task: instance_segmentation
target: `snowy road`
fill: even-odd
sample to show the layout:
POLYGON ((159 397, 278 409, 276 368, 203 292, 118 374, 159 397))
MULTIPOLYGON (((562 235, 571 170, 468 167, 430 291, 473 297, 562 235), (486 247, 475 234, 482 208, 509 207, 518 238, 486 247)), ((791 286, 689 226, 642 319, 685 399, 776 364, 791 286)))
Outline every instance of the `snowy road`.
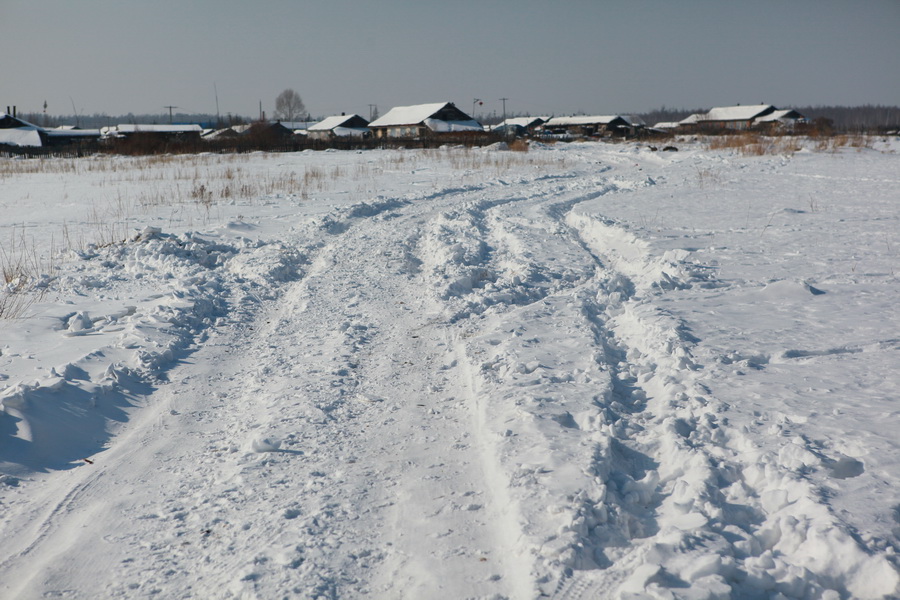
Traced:
MULTIPOLYGON (((128 416, 89 465, 7 478, 0 576, 5 597, 318 598, 553 598, 567 600, 609 597, 879 598, 898 593, 898 576, 887 534, 860 535, 859 524, 838 514, 815 472, 847 480, 861 475, 862 462, 821 445, 813 430, 773 440, 755 429, 766 417, 722 399, 740 383, 752 356, 723 355, 713 332, 704 344, 692 306, 715 316, 757 283, 723 279, 695 246, 705 233, 649 237, 622 208, 676 189, 678 177, 691 177, 694 193, 709 194, 709 180, 692 176, 703 152, 679 157, 581 148, 555 172, 438 183, 429 192, 381 194, 365 202, 296 208, 273 242, 207 246, 203 257, 229 253, 208 271, 177 275, 180 298, 211 303, 209 326, 193 326, 197 344, 152 381, 126 369, 110 374, 128 401, 128 416), (258 295, 246 282, 261 273, 269 279, 258 295)), ((766 293, 805 301, 821 289, 785 279, 766 293)), ((896 365, 897 344, 888 342, 872 356, 896 365)), ((887 490, 900 474, 887 468, 870 489, 887 490)), ((729 169, 747 182, 778 163, 773 158, 750 174, 729 169)), ((872 430, 866 443, 889 448, 889 435, 872 430)), ((740 243, 735 240, 713 254, 724 261, 740 243)), ((7 403, 20 418, 29 407, 21 400, 7 403)), ((140 307, 119 319, 119 326, 143 315, 140 307)), ((172 242, 150 235, 147 244, 172 242)))

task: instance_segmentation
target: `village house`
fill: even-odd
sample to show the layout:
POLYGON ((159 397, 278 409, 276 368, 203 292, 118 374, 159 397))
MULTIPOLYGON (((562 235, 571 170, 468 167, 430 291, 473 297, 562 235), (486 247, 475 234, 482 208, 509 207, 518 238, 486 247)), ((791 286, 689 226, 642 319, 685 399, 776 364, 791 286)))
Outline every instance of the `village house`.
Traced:
POLYGON ((753 125, 757 128, 773 131, 776 130, 792 130, 798 126, 808 122, 805 116, 793 109, 784 109, 782 110, 776 110, 771 113, 755 119, 753 125))
POLYGON ((491 132, 501 135, 512 137, 535 134, 539 129, 550 117, 515 117, 513 118, 508 118, 499 124, 491 128, 491 132))
POLYGON ((585 116, 555 117, 548 120, 542 127, 543 131, 553 135, 568 135, 576 137, 611 137, 616 136, 625 137, 633 133, 634 127, 631 121, 618 115, 611 115, 607 116, 585 116))
POLYGON ((23 120, 11 114, 5 113, 0 113, 0 144, 14 146, 35 147, 39 147, 43 146, 43 140, 41 135, 43 130, 38 126, 23 120))
POLYGON ((203 130, 198 124, 185 124, 179 125, 167 124, 120 124, 115 126, 105 127, 100 130, 103 138, 129 138, 136 135, 149 136, 167 140, 176 140, 199 139, 203 130))
POLYGON ((320 122, 308 127, 306 131, 309 139, 320 140, 329 140, 337 138, 347 138, 352 137, 363 138, 367 138, 371 135, 371 131, 368 126, 369 122, 365 119, 357 114, 347 115, 342 114, 337 116, 331 116, 326 118, 320 122))
POLYGON ((74 126, 61 126, 54 128, 48 128, 44 130, 46 144, 52 146, 64 146, 74 144, 97 142, 101 138, 101 133, 99 129, 84 129, 74 126))
POLYGON ((678 122, 678 128, 684 131, 704 131, 709 132, 731 130, 744 131, 752 128, 769 130, 780 129, 789 129, 800 123, 806 122, 805 117, 797 111, 789 109, 780 110, 771 105, 759 104, 761 105, 741 105, 713 108, 706 113, 696 113, 678 122))
POLYGON ((418 138, 449 133, 460 133, 483 132, 485 128, 481 124, 457 108, 452 102, 437 103, 394 107, 383 116, 368 124, 376 138, 418 138))
POLYGON ((698 120, 697 124, 700 128, 708 130, 726 129, 741 130, 749 129, 756 119, 770 114, 777 110, 773 105, 756 105, 717 107, 712 109, 698 120))
POLYGON ((0 113, 0 144, 25 147, 37 147, 69 145, 85 142, 92 142, 100 139, 100 131, 96 129, 81 129, 69 126, 54 128, 44 128, 7 113, 0 113))

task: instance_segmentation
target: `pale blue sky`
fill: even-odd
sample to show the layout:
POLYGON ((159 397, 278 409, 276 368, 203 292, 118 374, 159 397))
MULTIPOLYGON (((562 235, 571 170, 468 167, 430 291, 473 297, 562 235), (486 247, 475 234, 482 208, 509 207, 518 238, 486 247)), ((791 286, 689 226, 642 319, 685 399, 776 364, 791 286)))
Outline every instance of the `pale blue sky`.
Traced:
POLYGON ((40 112, 45 99, 50 114, 72 114, 72 102, 80 114, 164 113, 168 104, 187 112, 216 112, 215 83, 221 112, 256 116, 260 100, 270 114, 277 94, 285 88, 295 88, 314 117, 352 111, 368 117, 370 103, 384 113, 392 106, 449 100, 470 112, 474 97, 485 100, 479 111, 502 111, 501 97, 507 97, 507 111, 535 114, 636 113, 659 107, 697 108, 718 105, 769 103, 781 106, 883 104, 900 105, 900 0, 697 0, 693 1, 639 0, 461 0, 434 2, 427 0, 241 0, 0 0, 0 109, 16 104, 20 112, 40 112))

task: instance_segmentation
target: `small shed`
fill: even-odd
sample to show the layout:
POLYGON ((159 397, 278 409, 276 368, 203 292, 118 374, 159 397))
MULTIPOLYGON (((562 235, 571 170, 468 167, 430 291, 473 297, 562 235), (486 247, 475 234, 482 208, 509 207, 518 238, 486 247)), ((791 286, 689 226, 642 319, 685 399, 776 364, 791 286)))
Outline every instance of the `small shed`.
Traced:
POLYGON ((417 138, 450 133, 473 132, 484 132, 483 126, 478 122, 460 110, 451 102, 425 104, 394 107, 383 116, 368 124, 376 138, 417 138))
POLYGON ((367 138, 371 135, 371 131, 368 126, 369 122, 365 119, 357 114, 347 115, 341 115, 328 117, 320 122, 308 127, 307 130, 309 139, 324 140, 330 140, 336 138, 348 138, 352 137, 367 138))

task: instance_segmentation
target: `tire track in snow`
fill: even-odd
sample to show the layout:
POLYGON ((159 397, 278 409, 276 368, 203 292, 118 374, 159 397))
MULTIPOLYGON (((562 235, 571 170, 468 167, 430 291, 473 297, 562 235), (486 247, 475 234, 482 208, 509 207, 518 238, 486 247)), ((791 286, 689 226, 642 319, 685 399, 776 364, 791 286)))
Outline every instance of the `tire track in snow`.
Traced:
MULTIPOLYGON (((890 566, 877 561, 860 570, 865 554, 828 518, 827 535, 854 558, 845 571, 845 579, 816 577, 808 550, 779 540, 794 523, 770 516, 772 506, 783 508, 795 502, 779 488, 798 484, 784 469, 777 478, 761 474, 779 463, 763 459, 764 469, 741 456, 749 442, 721 416, 727 408, 709 394, 690 348, 696 342, 680 321, 655 307, 655 297, 692 285, 710 283, 676 251, 654 259, 643 242, 613 222, 572 212, 572 208, 594 196, 581 190, 557 190, 513 203, 471 204, 445 215, 432 231, 424 265, 455 284, 462 270, 465 285, 439 286, 439 296, 460 309, 447 313, 470 337, 465 352, 477 375, 479 395, 488 395, 485 431, 504 438, 492 451, 506 480, 525 535, 531 538, 535 581, 558 598, 597 597, 616 589, 621 596, 684 587, 714 596, 768 591, 805 597, 831 593, 865 594, 866 585, 856 573, 889 574, 890 566), (561 319, 576 323, 582 318, 593 339, 583 341, 608 379, 590 370, 592 366, 557 365, 537 347, 565 343, 538 326, 543 318, 561 319), (582 251, 598 274, 590 282, 579 275, 560 286, 547 285, 541 270, 566 279, 550 257, 568 265, 580 264, 577 252, 582 251), (530 494, 546 506, 548 490, 559 502, 557 519, 527 513, 530 494), (578 432, 592 456, 568 454, 561 431, 578 432), (566 386, 579 376, 595 389, 583 392, 580 403, 566 398, 566 386), (529 470, 528 451, 536 447, 548 452, 548 465, 529 470), (582 473, 554 474, 565 461, 580 465, 582 473), (546 391, 546 396, 525 394, 514 387, 546 391), (544 245, 560 237, 573 248, 544 245), (489 273, 486 277, 465 279, 470 272, 489 273), (577 483, 565 494, 563 479, 577 483), (523 415, 539 426, 518 424, 523 415), (523 222, 520 214, 534 209, 533 216, 523 222), (508 206, 518 221, 502 213, 508 206), (565 378, 548 374, 568 370, 565 378), (511 343, 509 336, 527 338, 511 343)), ((826 516, 827 507, 821 504, 809 511, 810 524, 826 516)), ((798 496, 815 497, 814 489, 798 496)))
MULTIPOLYGON (((589 598, 617 583, 621 595, 684 586, 716 595, 771 593, 775 591, 794 597, 844 596, 873 597, 867 579, 890 578, 891 567, 882 560, 870 560, 823 503, 816 503, 817 491, 786 468, 783 457, 761 456, 747 437, 730 426, 722 414, 728 408, 711 396, 702 382, 702 366, 695 363, 690 347, 697 342, 677 319, 655 307, 653 298, 683 285, 684 271, 673 277, 678 268, 662 258, 653 260, 635 237, 612 224, 583 213, 569 212, 565 220, 600 262, 615 267, 614 280, 627 282, 613 286, 607 303, 592 310, 598 328, 608 329, 613 361, 618 353, 623 370, 617 379, 630 376, 633 385, 627 394, 644 402, 647 415, 631 446, 643 449, 658 465, 645 493, 656 500, 654 510, 664 529, 645 540, 636 540, 614 568, 602 573, 578 574, 560 586, 556 598, 589 598), (847 564, 819 564, 812 559, 814 543, 840 546, 847 564), (800 530, 800 539, 783 539, 789 530, 800 530), (821 568, 834 575, 817 575, 821 568)), ((802 449, 786 447, 788 454, 802 461, 802 449)))

